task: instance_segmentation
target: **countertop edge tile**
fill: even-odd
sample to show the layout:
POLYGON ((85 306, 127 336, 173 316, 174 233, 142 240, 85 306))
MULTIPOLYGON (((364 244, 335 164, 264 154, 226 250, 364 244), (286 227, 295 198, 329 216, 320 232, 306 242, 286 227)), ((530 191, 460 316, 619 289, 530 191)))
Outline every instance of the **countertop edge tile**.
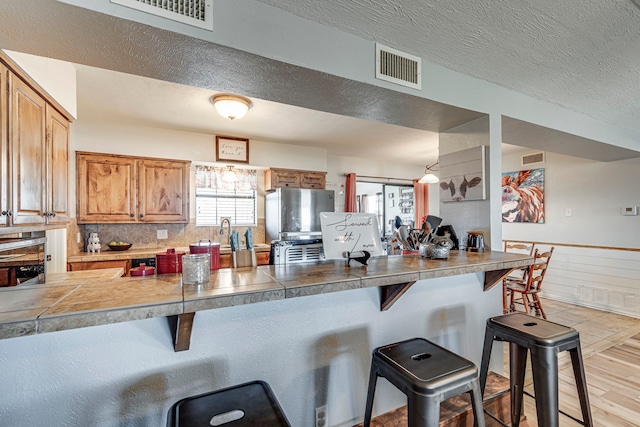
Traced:
POLYGON ((110 324, 159 317, 175 315, 183 313, 183 302, 178 303, 175 302, 166 304, 143 306, 139 306, 73 314, 68 314, 60 316, 39 318, 37 322, 37 333, 42 333, 59 331, 99 325, 110 324))
POLYGON ((0 339, 15 338, 24 336, 35 335, 37 332, 37 319, 30 320, 20 321, 10 323, 0 324, 0 339))
POLYGON ((363 288, 361 279, 350 279, 352 280, 347 280, 296 286, 287 286, 288 281, 280 283, 285 287, 285 292, 286 298, 292 298, 330 293, 363 288))
POLYGON ((281 300, 285 299, 285 288, 265 290, 244 293, 243 294, 214 296, 198 299, 194 299, 184 302, 184 312, 186 313, 233 306, 281 300))

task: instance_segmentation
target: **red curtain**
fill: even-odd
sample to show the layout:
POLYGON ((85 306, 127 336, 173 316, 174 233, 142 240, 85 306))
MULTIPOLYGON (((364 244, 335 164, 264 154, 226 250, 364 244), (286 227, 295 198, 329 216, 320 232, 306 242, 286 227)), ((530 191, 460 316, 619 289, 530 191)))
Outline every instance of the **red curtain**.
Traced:
POLYGON ((357 212, 358 210, 357 202, 356 197, 356 173, 346 173, 345 198, 345 212, 357 212))
POLYGON ((413 181, 414 191, 414 200, 415 222, 415 228, 420 228, 425 219, 429 212, 428 206, 429 200, 429 184, 420 184, 417 179, 413 181))

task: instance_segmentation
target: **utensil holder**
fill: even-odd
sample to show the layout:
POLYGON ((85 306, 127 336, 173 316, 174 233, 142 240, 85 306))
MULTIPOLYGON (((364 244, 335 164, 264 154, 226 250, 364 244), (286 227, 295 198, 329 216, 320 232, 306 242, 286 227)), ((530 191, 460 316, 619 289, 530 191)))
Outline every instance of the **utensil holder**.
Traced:
POLYGON ((244 267, 253 267, 257 265, 257 261, 256 254, 254 250, 242 250, 238 251, 232 251, 233 268, 244 267))

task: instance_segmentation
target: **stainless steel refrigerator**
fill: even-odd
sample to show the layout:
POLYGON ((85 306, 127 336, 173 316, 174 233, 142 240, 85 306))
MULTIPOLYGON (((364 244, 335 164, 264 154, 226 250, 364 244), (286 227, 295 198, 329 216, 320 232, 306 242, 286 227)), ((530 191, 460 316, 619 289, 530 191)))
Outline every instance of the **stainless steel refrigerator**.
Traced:
POLYGON ((322 238, 320 219, 320 212, 335 212, 334 190, 324 190, 289 188, 280 188, 265 195, 265 225, 267 242, 276 240, 281 241, 304 241, 317 240, 322 238))

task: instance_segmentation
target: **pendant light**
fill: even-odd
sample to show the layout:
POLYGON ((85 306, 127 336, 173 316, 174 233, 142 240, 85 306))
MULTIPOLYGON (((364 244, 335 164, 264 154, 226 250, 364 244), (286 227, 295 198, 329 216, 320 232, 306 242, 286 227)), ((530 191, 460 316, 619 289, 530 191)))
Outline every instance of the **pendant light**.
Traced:
POLYGON ((229 94, 219 94, 212 97, 211 100, 217 112, 222 116, 230 120, 240 119, 245 115, 251 106, 251 101, 245 97, 229 94))
POLYGON ((431 166, 427 166, 425 170, 425 174, 418 182, 423 184, 426 183, 430 184, 439 182, 439 178, 434 174, 432 168, 438 165, 439 162, 437 162, 431 166))

